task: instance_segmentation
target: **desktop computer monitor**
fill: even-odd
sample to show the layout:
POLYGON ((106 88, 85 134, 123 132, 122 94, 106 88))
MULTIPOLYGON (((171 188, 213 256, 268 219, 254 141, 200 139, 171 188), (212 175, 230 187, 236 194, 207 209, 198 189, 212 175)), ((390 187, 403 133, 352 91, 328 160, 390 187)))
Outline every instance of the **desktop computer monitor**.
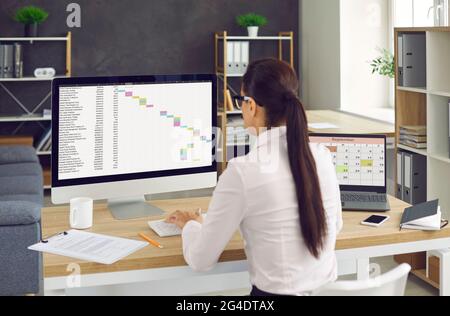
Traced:
POLYGON ((68 203, 72 198, 87 197, 97 200, 108 199, 109 207, 116 219, 127 219, 163 213, 145 202, 144 195, 215 187, 217 180, 217 167, 215 157, 216 142, 215 131, 217 124, 217 83, 215 75, 176 75, 172 76, 153 76, 86 78, 63 78, 54 80, 52 86, 52 142, 53 146, 52 163, 52 201, 56 204, 68 203))

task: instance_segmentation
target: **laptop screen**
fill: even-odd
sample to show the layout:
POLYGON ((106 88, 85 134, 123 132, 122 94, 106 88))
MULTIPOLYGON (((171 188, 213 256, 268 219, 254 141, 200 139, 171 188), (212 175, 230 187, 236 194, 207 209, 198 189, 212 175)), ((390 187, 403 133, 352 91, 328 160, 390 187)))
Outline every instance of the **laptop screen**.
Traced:
POLYGON ((386 188, 386 138, 383 136, 352 136, 350 137, 338 135, 312 135, 310 138, 311 143, 315 143, 322 144, 330 150, 336 170, 337 176, 341 187, 356 188, 386 188))

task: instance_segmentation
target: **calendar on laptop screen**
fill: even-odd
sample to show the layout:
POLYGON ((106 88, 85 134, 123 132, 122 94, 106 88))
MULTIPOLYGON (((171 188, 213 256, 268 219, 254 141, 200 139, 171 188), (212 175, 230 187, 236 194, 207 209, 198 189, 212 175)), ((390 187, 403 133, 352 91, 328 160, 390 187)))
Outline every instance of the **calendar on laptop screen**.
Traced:
POLYGON ((332 137, 312 136, 310 139, 311 143, 318 143, 324 145, 330 150, 340 185, 359 186, 385 186, 385 138, 364 138, 332 137))

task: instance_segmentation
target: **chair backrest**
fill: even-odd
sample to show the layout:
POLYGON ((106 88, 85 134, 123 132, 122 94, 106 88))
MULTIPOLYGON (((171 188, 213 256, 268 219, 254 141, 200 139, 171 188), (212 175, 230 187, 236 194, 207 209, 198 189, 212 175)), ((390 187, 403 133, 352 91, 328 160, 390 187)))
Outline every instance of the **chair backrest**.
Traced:
POLYGON ((408 275, 411 269, 411 267, 407 264, 402 264, 393 270, 380 276, 370 279, 362 281, 340 281, 326 285, 317 291, 315 295, 320 296, 404 296, 408 275))

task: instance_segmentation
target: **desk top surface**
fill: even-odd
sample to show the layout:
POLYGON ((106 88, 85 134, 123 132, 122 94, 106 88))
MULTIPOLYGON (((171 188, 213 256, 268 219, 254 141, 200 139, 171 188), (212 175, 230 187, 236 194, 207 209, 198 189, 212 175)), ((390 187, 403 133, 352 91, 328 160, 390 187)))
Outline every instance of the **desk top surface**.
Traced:
MULTIPOLYGON (((89 231, 97 233, 139 240, 138 233, 142 232, 165 246, 163 250, 150 245, 113 265, 103 265, 65 257, 48 254, 44 254, 44 271, 45 277, 52 277, 65 276, 69 273, 66 270, 68 263, 78 263, 84 275, 89 274, 181 266, 186 266, 182 252, 181 237, 160 238, 148 228, 147 221, 162 218, 156 217, 123 221, 115 221, 104 203, 95 206, 94 219, 94 227, 89 231)), ((404 209, 409 205, 397 199, 390 197, 391 211, 387 214, 392 218, 380 228, 374 228, 360 225, 360 222, 372 214, 365 212, 343 212, 344 228, 338 237, 336 249, 340 250, 365 247, 450 237, 450 226, 438 232, 428 232, 408 230, 399 231, 400 219, 404 209)), ((48 236, 69 229, 69 213, 68 206, 44 208, 42 214, 43 236, 48 236)), ((152 204, 170 212, 180 209, 194 209, 198 208, 207 209, 210 201, 210 197, 196 198, 159 201, 153 201, 152 204)), ((243 241, 237 232, 226 248, 220 259, 220 262, 238 261, 246 259, 243 247, 243 241)))
POLYGON ((344 112, 329 110, 307 110, 308 123, 329 123, 338 127, 335 129, 318 129, 310 128, 310 131, 316 133, 325 133, 348 134, 383 134, 389 137, 395 137, 395 125, 383 122, 344 112))

